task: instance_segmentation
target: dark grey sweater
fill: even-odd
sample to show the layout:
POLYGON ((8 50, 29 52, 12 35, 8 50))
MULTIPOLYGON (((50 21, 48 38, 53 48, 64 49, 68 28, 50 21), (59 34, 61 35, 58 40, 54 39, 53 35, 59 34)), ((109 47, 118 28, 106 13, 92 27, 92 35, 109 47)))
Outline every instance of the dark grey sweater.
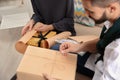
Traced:
POLYGON ((33 14, 32 19, 34 19, 36 23, 37 22, 41 22, 45 24, 51 24, 54 26, 55 32, 56 30, 58 34, 59 33, 65 31, 69 31, 73 34, 71 35, 76 35, 76 33, 74 29, 74 22, 73 18, 74 14, 74 5, 73 0, 31 0, 33 7, 33 8, 35 14, 33 14))

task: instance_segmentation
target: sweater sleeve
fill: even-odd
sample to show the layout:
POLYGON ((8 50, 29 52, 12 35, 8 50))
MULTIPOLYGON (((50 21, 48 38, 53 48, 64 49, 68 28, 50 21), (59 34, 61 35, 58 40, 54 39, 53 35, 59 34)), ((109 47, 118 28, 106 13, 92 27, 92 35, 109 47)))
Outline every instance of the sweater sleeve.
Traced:
POLYGON ((39 11, 37 7, 37 4, 34 2, 37 0, 31 0, 32 5, 34 13, 31 18, 32 19, 36 22, 34 23, 39 22, 42 20, 42 18, 39 13, 38 11, 39 11))
POLYGON ((61 20, 55 23, 53 23, 54 29, 60 32, 65 31, 69 31, 73 34, 71 35, 76 35, 74 28, 74 19, 73 21, 74 13, 74 7, 73 0, 66 0, 68 1, 67 4, 66 13, 65 18, 64 18, 61 20))

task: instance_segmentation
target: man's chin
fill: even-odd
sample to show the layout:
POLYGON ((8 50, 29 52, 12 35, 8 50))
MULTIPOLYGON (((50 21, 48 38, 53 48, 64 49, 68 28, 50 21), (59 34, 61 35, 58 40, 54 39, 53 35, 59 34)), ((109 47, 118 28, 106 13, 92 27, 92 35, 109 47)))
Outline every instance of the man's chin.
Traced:
POLYGON ((101 24, 105 22, 106 21, 95 21, 95 24, 101 24))

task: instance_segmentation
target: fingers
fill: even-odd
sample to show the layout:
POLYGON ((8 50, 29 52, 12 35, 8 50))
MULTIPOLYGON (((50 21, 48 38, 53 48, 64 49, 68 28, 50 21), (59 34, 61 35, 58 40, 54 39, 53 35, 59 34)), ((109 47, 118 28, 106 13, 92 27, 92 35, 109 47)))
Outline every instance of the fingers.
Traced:
POLYGON ((50 78, 47 74, 43 74, 43 77, 46 79, 44 80, 49 80, 50 78))
POLYGON ((69 43, 64 43, 60 45, 60 51, 64 56, 68 56, 66 55, 70 52, 70 48, 69 43))
POLYGON ((78 52, 81 48, 79 44, 70 43, 68 42, 64 42, 66 43, 63 43, 60 45, 60 49, 59 49, 62 54, 66 56, 68 53, 74 52, 78 52))
POLYGON ((44 73, 43 76, 45 79, 46 80, 58 80, 54 78, 53 78, 47 74, 44 73))
POLYGON ((29 28, 30 27, 26 26, 22 29, 21 34, 22 36, 26 33, 29 28))
POLYGON ((41 28, 44 27, 44 24, 40 22, 36 23, 36 25, 34 26, 34 30, 39 31, 37 32, 41 32, 41 28))
POLYGON ((32 23, 29 27, 29 32, 31 29, 32 31, 33 25, 32 23))
POLYGON ((40 22, 36 23, 36 25, 34 26, 34 30, 35 30, 39 32, 45 32, 51 30, 53 30, 53 26, 51 25, 47 25, 40 22))
POLYGON ((23 28, 21 32, 22 37, 28 30, 32 30, 34 24, 33 20, 30 20, 23 28))
POLYGON ((32 30, 33 25, 32 24, 30 25, 28 24, 22 29, 21 34, 22 36, 28 31, 32 30))

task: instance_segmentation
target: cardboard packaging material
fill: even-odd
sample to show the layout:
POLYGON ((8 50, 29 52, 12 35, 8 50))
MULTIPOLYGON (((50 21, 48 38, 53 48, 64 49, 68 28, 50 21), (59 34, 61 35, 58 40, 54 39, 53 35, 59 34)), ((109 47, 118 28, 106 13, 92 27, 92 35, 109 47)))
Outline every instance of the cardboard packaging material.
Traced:
MULTIPOLYGON (((37 32, 34 30, 30 30, 32 31, 28 31, 25 35, 20 38, 21 39, 17 41, 15 45, 16 50, 21 53, 24 53, 28 45, 27 42, 29 42, 29 40, 32 40, 34 35, 35 37, 37 32)), ((57 32, 50 32, 47 36, 46 34, 46 38, 49 38, 57 34, 55 33, 57 32)), ((47 32, 45 32, 41 34, 43 34, 43 35, 47 32)), ((37 40, 37 39, 38 38, 34 39, 37 40)), ((38 39, 40 39, 39 37, 38 39)), ((44 39, 44 41, 45 41, 45 40, 44 39)), ((37 43, 36 42, 36 44, 37 44, 37 43)), ((47 42, 47 44, 48 44, 48 43, 47 42)), ((44 44, 43 43, 43 45, 44 45, 44 44)))
POLYGON ((34 30, 30 30, 32 31, 28 31, 22 38, 21 36, 21 39, 16 42, 15 47, 18 52, 23 53, 24 53, 27 47, 27 44, 26 44, 29 39, 30 41, 31 37, 37 32, 34 30))
POLYGON ((69 38, 74 40, 80 43, 82 42, 86 42, 92 40, 99 38, 98 36, 94 35, 85 35, 81 36, 75 36, 69 37, 69 38))
MULTIPOLYGON (((17 41, 15 45, 16 50, 19 52, 24 54, 25 51, 28 45, 27 42, 31 43, 28 41, 32 39, 34 40, 32 42, 35 40, 36 42, 37 39, 35 39, 31 38, 36 35, 37 32, 34 30, 30 30, 32 31, 28 31, 25 35, 20 38, 21 39, 17 41)), ((70 32, 66 31, 56 35, 56 32, 51 31, 50 33, 46 35, 46 37, 47 39, 43 41, 42 42, 41 46, 42 45, 41 47, 46 48, 46 47, 49 48, 53 45, 55 44, 55 39, 69 38, 68 37, 72 34, 70 32)), ((38 45, 38 43, 35 43, 34 46, 38 45)), ((43 35, 46 33, 42 33, 43 35)), ((39 39, 38 37, 38 41, 39 39)), ((33 46, 33 45, 32 44, 32 46, 33 46)))
POLYGON ((67 31, 60 33, 52 37, 47 39, 47 40, 49 44, 49 48, 55 44, 56 43, 55 40, 60 39, 65 39, 70 37, 71 36, 71 32, 67 31))
POLYGON ((77 55, 75 54, 70 54, 69 52, 68 56, 64 56, 58 51, 51 50, 43 48, 36 47, 30 46, 28 46, 25 53, 17 70, 17 80, 45 80, 43 76, 43 73, 45 73, 58 80, 75 80, 76 67, 77 59, 77 55))

